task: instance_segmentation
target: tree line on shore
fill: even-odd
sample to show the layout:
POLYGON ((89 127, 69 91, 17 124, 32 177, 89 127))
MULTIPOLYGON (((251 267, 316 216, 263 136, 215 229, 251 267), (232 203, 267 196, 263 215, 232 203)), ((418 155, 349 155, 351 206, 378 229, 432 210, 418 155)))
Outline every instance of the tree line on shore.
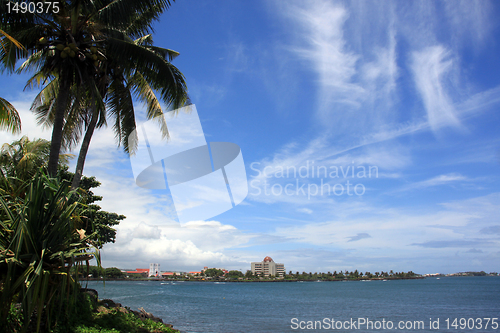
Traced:
MULTIPOLYGON (((412 271, 404 272, 394 272, 391 270, 387 272, 384 271, 371 273, 370 271, 362 272, 357 270, 351 271, 338 271, 323 273, 301 272, 294 272, 290 271, 282 276, 267 276, 255 275, 248 269, 245 274, 238 270, 231 270, 225 273, 221 269, 211 268, 202 272, 194 274, 180 273, 175 273, 169 276, 168 279, 197 280, 204 280, 245 281, 278 280, 321 281, 350 280, 388 279, 394 279, 415 278, 421 276, 412 271)), ((116 267, 102 268, 95 266, 90 266, 89 271, 90 277, 97 278, 122 279, 126 278, 133 279, 141 279, 146 277, 140 274, 126 274, 116 267)))
POLYGON ((285 280, 314 281, 321 280, 319 281, 350 280, 375 279, 408 278, 413 278, 421 276, 412 271, 404 272, 393 272, 391 269, 388 273, 383 271, 371 273, 372 272, 361 272, 357 270, 351 271, 338 271, 323 273, 319 272, 294 272, 290 271, 282 276, 277 276, 271 275, 266 277, 259 274, 256 275, 249 270, 248 269, 244 275, 241 271, 233 270, 225 274, 215 274, 211 271, 209 277, 230 280, 276 280, 280 279, 285 280))

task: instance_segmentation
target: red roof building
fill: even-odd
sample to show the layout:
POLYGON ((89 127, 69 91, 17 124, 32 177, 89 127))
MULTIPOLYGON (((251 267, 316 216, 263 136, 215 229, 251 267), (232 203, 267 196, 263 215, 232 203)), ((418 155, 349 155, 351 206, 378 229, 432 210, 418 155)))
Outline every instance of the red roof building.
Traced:
POLYGON ((126 271, 127 274, 145 274, 145 275, 149 274, 149 269, 144 269, 136 268, 136 270, 134 271, 126 271))

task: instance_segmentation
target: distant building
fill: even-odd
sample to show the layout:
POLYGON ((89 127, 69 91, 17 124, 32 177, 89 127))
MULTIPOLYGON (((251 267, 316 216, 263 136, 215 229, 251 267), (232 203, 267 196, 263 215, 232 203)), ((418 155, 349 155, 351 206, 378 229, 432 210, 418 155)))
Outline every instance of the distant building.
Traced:
POLYGON ((156 277, 161 276, 160 269, 160 264, 158 263, 150 263, 149 273, 149 277, 156 277))
POLYGON ((134 271, 126 271, 127 274, 139 274, 143 276, 143 277, 147 277, 149 272, 149 269, 144 269, 136 268, 136 270, 134 271))
POLYGON ((283 276, 285 273, 285 268, 283 263, 275 263, 271 257, 266 256, 262 262, 251 262, 251 270, 254 275, 262 275, 267 277, 271 275, 276 276, 283 276))
MULTIPOLYGON (((227 271, 229 270, 222 268, 217 268, 213 267, 215 268, 209 268, 212 269, 220 270, 222 271, 224 275, 229 272, 227 271)), ((208 266, 205 266, 203 270, 202 269, 200 273, 204 273, 205 271, 209 269, 208 266)))

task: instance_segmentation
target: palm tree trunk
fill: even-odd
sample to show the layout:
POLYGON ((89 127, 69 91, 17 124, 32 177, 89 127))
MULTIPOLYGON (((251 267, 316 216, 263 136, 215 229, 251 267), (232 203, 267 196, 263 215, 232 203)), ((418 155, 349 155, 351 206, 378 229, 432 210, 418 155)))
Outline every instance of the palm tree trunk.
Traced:
POLYGON ((98 113, 95 106, 93 111, 91 120, 88 126, 82 143, 77 162, 75 173, 72 181, 71 190, 78 188, 82 175, 85 161, 88 150, 92 136, 96 126, 98 118, 98 113))
POLYGON ((70 87, 65 80, 61 77, 59 88, 58 96, 57 98, 55 116, 52 134, 50 152, 48 166, 48 172, 51 177, 55 177, 57 173, 59 158, 60 151, 62 142, 62 137, 64 122, 64 117, 70 92, 70 87))

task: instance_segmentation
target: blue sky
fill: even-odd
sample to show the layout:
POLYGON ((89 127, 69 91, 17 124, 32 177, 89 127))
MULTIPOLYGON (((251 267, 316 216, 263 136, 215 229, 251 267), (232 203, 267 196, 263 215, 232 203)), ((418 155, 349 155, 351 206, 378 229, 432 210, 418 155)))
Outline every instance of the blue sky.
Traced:
MULTIPOLYGON (((204 266, 248 270, 252 261, 260 261, 267 255, 285 264, 286 270, 312 272, 342 270, 440 272, 447 273, 472 270, 500 271, 500 135, 500 88, 498 3, 485 1, 351 1, 226 1, 211 3, 199 1, 179 1, 172 6, 155 26, 154 44, 181 52, 174 63, 184 74, 208 142, 232 142, 241 146, 250 190, 244 202, 232 209, 207 221, 176 222, 169 191, 154 191, 136 187, 128 157, 116 145, 111 129, 100 130, 93 138, 84 174, 96 176, 103 184, 95 192, 104 197, 102 208, 128 216, 118 227, 117 243, 106 245, 102 251, 103 265, 124 268, 147 267, 150 262, 160 262, 162 270, 199 270, 204 266), (327 185, 336 192, 326 193, 327 185), (324 193, 317 191, 323 185, 324 193)), ((2 75, 1 96, 12 102, 22 114, 23 134, 50 139, 50 132, 37 127, 29 110, 35 91, 21 92, 27 77, 2 75)), ((2 143, 12 141, 14 136, 1 132, 2 143)))

